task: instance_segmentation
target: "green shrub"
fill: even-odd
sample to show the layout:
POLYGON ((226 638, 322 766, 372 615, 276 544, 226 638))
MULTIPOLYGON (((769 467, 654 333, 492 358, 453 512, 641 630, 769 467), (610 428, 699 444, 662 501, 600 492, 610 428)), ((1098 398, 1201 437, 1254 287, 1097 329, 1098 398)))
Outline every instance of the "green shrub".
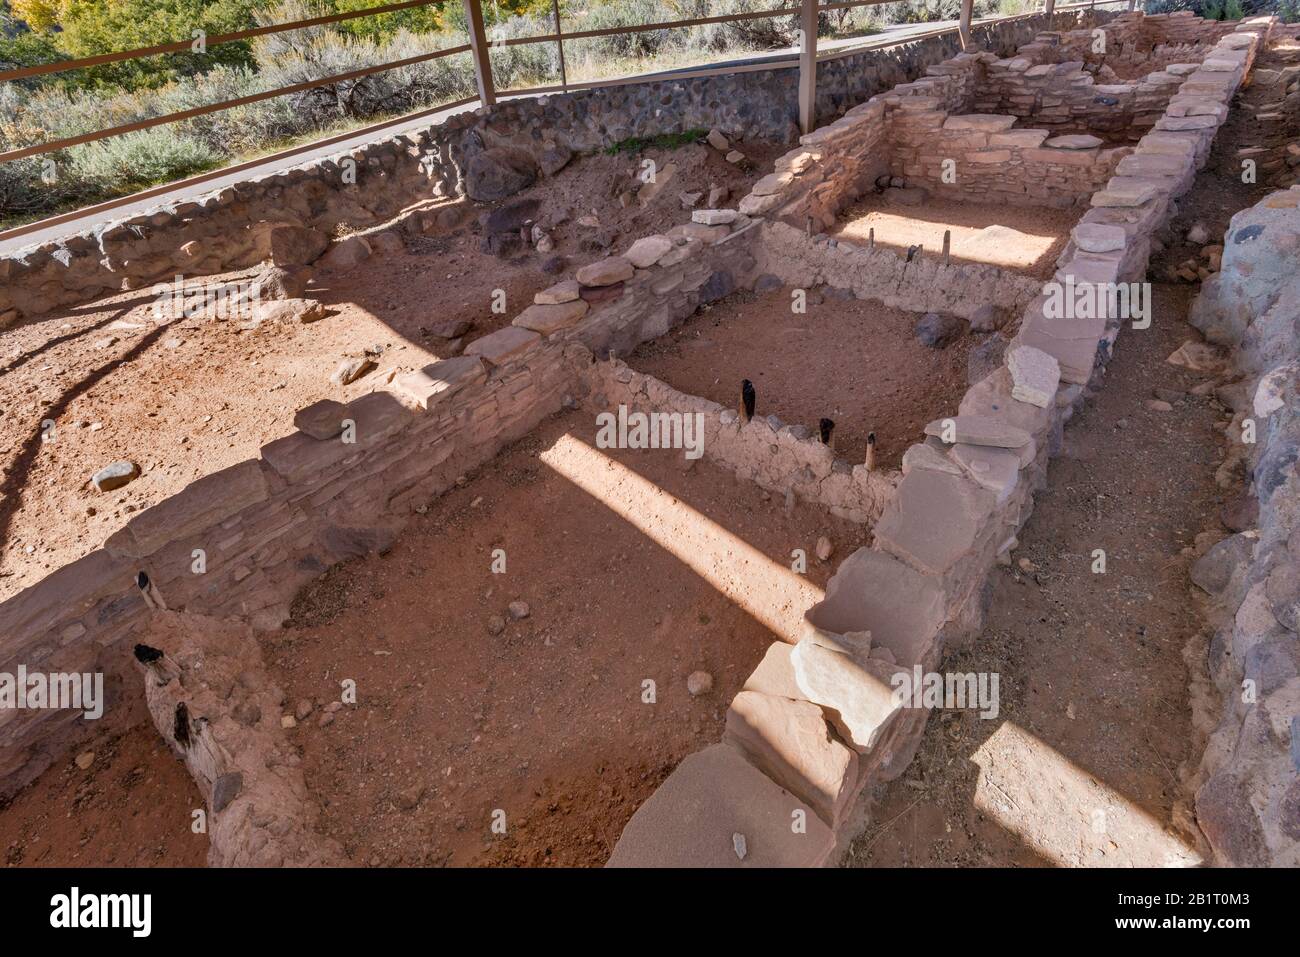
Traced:
POLYGON ((221 162, 223 156, 200 141, 171 128, 158 127, 75 147, 69 150, 70 160, 68 175, 92 184, 105 194, 140 188, 213 168, 221 162))

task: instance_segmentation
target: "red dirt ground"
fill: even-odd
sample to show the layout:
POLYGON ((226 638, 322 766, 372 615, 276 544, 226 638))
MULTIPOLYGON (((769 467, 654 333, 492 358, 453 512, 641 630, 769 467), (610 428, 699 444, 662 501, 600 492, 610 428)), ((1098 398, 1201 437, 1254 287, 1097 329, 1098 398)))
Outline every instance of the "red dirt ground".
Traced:
MULTIPOLYGON (((293 609, 298 626, 265 638, 268 664, 291 700, 332 701, 343 677, 357 680, 359 703, 322 728, 314 715, 291 732, 302 746, 308 786, 324 805, 323 831, 341 840, 356 863, 395 865, 602 865, 628 818, 685 755, 720 739, 726 706, 775 636, 684 562, 701 551, 687 544, 681 559, 651 538, 655 531, 681 542, 657 520, 647 535, 545 464, 569 434, 594 444, 592 415, 578 411, 549 421, 416 519, 388 555, 340 567, 300 595, 293 609), (698 669, 713 675, 712 692, 689 696, 685 679, 698 669), (505 810, 509 833, 495 836, 489 827, 493 809, 505 810), (506 605, 518 599, 530 604, 529 617, 509 621, 506 605), (490 573, 493 548, 507 553, 507 574, 490 573), (644 679, 656 681, 658 704, 641 703, 644 679), (500 635, 487 629, 493 615, 508 619, 500 635)), ((865 542, 869 530, 799 502, 787 513, 782 501, 702 460, 687 470, 679 450, 605 452, 788 570, 792 548, 804 548, 810 556, 806 580, 821 587, 838 558, 865 542), (812 558, 815 541, 825 533, 837 546, 830 564, 812 558)), ((758 580, 749 579, 742 599, 769 600, 758 580)), ((671 516, 689 514, 668 502, 671 516)))
POLYGON ((152 726, 139 726, 117 736, 104 735, 57 763, 6 804, 0 806, 0 842, 6 866, 72 867, 193 867, 205 864, 208 846, 207 836, 191 832, 191 812, 205 805, 185 766, 173 755, 152 726), (93 751, 94 761, 85 771, 73 763, 78 754, 93 751))
POLYGON ((974 340, 968 335, 940 351, 926 347, 912 334, 918 315, 863 300, 814 302, 810 295, 806 314, 792 314, 790 289, 778 289, 761 296, 741 291, 697 314, 667 336, 641 346, 629 361, 637 370, 651 374, 679 390, 735 408, 739 403, 741 382, 748 377, 756 386, 758 415, 776 414, 783 422, 802 424, 816 432, 821 417, 834 419, 837 456, 855 464, 864 460, 868 432, 877 432, 877 466, 897 467, 908 446, 920 440, 925 423, 955 411, 967 387, 967 355, 974 340))
POLYGON ((948 201, 932 195, 921 207, 889 206, 880 195, 870 193, 843 213, 832 235, 864 247, 873 228, 875 244, 905 253, 911 245, 923 245, 926 256, 940 255, 945 231, 951 231, 950 253, 952 261, 990 264, 1018 274, 1049 280, 1055 271, 1057 261, 1084 209, 1061 210, 1042 207, 1025 207, 948 201), (995 234, 981 232, 989 227, 1006 227, 995 234))
MULTIPOLYGON (((265 324, 255 331, 239 331, 239 321, 185 318, 165 324, 154 320, 152 291, 134 291, 27 323, 0 335, 0 601, 101 545, 136 512, 177 492, 196 478, 257 455, 260 446, 291 431, 295 411, 324 397, 345 401, 373 390, 401 371, 420 367, 448 354, 448 343, 427 333, 436 322, 461 317, 474 322, 466 342, 504 326, 555 278, 539 270, 544 257, 532 251, 504 261, 480 251, 478 222, 473 218, 449 235, 412 239, 406 253, 375 255, 344 277, 319 276, 307 293, 331 309, 327 318, 309 325, 265 324), (121 458, 137 462, 143 476, 117 492, 97 493, 88 485, 93 472, 121 458), (341 360, 377 348, 377 369, 347 387, 328 381, 341 360), (506 291, 506 313, 492 313, 492 290, 506 291), (41 422, 55 422, 54 441, 42 441, 41 422)), ((690 219, 677 194, 724 184, 738 197, 768 168, 779 147, 746 143, 754 165, 742 169, 726 163, 711 149, 696 143, 671 152, 647 151, 661 166, 675 162, 680 173, 649 208, 623 208, 610 191, 634 182, 642 154, 585 157, 521 196, 541 199, 543 216, 564 208, 574 215, 553 234, 572 268, 605 254, 579 247, 587 231, 573 220, 596 207, 618 251, 640 236, 690 219)), ((210 278, 215 282, 253 275, 249 272, 210 278)))

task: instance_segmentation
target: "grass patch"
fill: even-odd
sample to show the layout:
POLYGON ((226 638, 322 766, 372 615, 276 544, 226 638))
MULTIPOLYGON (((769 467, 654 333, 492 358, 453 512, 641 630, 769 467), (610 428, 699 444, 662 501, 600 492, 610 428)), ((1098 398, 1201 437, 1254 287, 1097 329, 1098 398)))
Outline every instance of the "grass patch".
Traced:
POLYGON ((631 137, 613 144, 605 149, 605 153, 612 155, 641 152, 647 149, 662 149, 667 150, 676 149, 686 145, 704 140, 709 133, 708 129, 698 128, 679 133, 667 134, 651 137, 631 137))

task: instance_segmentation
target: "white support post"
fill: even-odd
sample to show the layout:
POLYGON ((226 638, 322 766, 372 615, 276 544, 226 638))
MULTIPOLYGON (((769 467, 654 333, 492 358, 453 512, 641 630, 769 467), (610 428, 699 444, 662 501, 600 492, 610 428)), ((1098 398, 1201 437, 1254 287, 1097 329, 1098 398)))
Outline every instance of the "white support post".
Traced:
POLYGON ((1047 29, 1051 30, 1051 23, 1054 12, 1055 0, 1045 0, 1044 13, 1047 20, 1047 29))
POLYGON ((798 96, 800 130, 805 134, 813 131, 816 121, 816 53, 818 9, 816 0, 802 0, 800 23, 799 89, 798 96))
POLYGON ((971 44, 971 28, 973 0, 962 0, 959 22, 959 33, 961 45, 963 50, 967 50, 971 44))

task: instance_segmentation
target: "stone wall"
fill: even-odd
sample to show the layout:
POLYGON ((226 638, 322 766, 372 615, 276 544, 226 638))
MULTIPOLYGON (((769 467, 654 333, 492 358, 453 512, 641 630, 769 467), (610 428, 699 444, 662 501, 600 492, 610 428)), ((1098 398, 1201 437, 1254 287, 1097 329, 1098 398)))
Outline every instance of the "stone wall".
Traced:
POLYGON ((681 392, 654 377, 638 372, 618 361, 592 364, 587 378, 590 404, 594 412, 612 411, 623 404, 630 411, 702 414, 704 425, 703 456, 772 493, 794 496, 827 509, 836 516, 860 523, 874 523, 893 494, 900 475, 892 470, 868 470, 865 465, 841 460, 805 426, 784 424, 775 416, 756 417, 743 423, 737 410, 725 408, 709 400, 681 392))
POLYGON ((344 404, 326 400, 298 412, 296 432, 263 446, 260 456, 198 479, 179 493, 134 516, 102 546, 0 604, 0 671, 104 672, 108 705, 102 722, 87 722, 75 711, 0 711, 0 795, 13 793, 98 728, 127 726, 143 720, 130 648, 136 636, 162 609, 246 622, 260 629, 279 628, 298 589, 338 561, 386 548, 413 512, 547 417, 581 398, 593 356, 629 352, 641 342, 663 334, 699 308, 754 280, 756 225, 678 226, 669 237, 646 237, 627 252, 640 266, 618 256, 579 270, 577 277, 537 297, 566 300, 554 306, 540 302, 517 317, 513 325, 471 343, 466 354, 399 377, 388 387, 344 404), (195 572, 196 548, 202 552, 203 571, 195 572))
POLYGON ((1135 141, 1156 122, 1185 75, 1193 70, 1201 57, 1166 64, 1152 63, 1149 73, 1136 82, 1099 82, 1096 73, 1085 70, 1082 61, 1036 63, 1029 57, 1021 55, 987 63, 973 102, 973 112, 1013 115, 1021 125, 1045 129, 1055 133, 1089 133, 1118 142, 1135 141))
MULTIPOLYGON (((828 863, 852 828, 851 810, 861 790, 902 773, 919 743, 928 712, 897 702, 891 681, 899 671, 938 669, 947 650, 979 634, 986 577, 995 560, 1009 558, 1068 421, 1106 362, 1122 323, 1120 318, 1049 320, 1041 297, 1025 308, 1003 366, 970 388, 953 418, 934 421, 904 458, 902 482, 874 527, 875 542, 844 560, 827 586, 825 598, 805 614, 811 633, 792 647, 775 643, 730 706, 724 741, 687 758, 633 816, 612 853, 609 866, 817 866, 828 863)), ((1256 50, 1267 38, 1273 17, 1241 22, 1209 52, 1202 68, 1189 75, 1154 130, 1141 139, 1133 158, 1159 157, 1115 176, 1092 199, 1093 208, 1077 227, 1054 280, 1082 285, 1144 280, 1152 235, 1171 219, 1176 201, 1203 165, 1227 105, 1249 72, 1256 50), (1179 121, 1191 116, 1209 119, 1189 126, 1179 121)))
MULTIPOLYGON (((1036 34, 1035 42, 1013 51, 961 53, 927 68, 925 76, 875 95, 848 110, 842 118, 801 138, 799 147, 776 161, 774 172, 760 180, 738 208, 747 215, 770 217, 815 233, 831 227, 841 210, 869 189, 882 173, 891 173, 957 199, 1059 206, 1082 204, 1106 180, 1127 153, 1088 136, 1052 137, 1052 132, 1089 127, 1108 134, 1133 129, 1133 139, 1157 121, 1195 63, 1157 71, 1135 83, 1098 86, 1081 61, 1058 61, 1062 44, 1069 50, 1093 39, 1090 29, 1036 34), (956 182, 945 181, 944 160, 956 162, 956 182), (1015 129, 1017 123, 1031 121, 1044 129, 1015 129)), ((1134 12, 1101 21, 1101 32, 1120 38, 1112 44, 1120 50, 1143 47, 1144 14, 1134 12)), ((1195 28, 1205 35, 1219 35, 1220 27, 1195 28)))
MULTIPOLYGON (((269 257, 269 230, 281 222, 334 233, 342 223, 355 230, 386 222, 408 207, 439 197, 465 194, 468 177, 483 183, 471 198, 490 200, 517 190, 532 177, 554 174, 575 153, 597 150, 632 136, 649 137, 704 127, 741 137, 788 140, 797 135, 797 71, 789 68, 696 78, 659 80, 546 96, 510 99, 490 108, 461 112, 436 125, 206 194, 192 201, 169 205, 0 258, 0 330, 24 318, 129 289, 139 289, 180 276, 195 277, 250 266, 269 257)), ((957 50, 955 32, 837 58, 819 68, 819 116, 831 118, 882 90, 916 77, 957 50)), ((1039 16, 975 27, 976 42, 1008 53, 1043 25, 1039 16)), ((1079 12, 1056 20, 1091 22, 1109 15, 1079 12)))
POLYGON ((855 298, 876 300, 888 306, 916 312, 936 312, 969 318, 983 305, 992 305, 1004 315, 1016 314, 1041 291, 1043 282, 983 263, 943 263, 936 250, 926 250, 910 262, 889 249, 873 249, 821 234, 812 236, 783 222, 765 222, 758 257, 761 271, 778 276, 785 284, 806 289, 823 284, 851 292, 855 298))
POLYGON ((1293 464, 1300 458, 1300 346, 1295 333, 1300 314, 1300 282, 1295 269, 1295 249, 1300 246, 1300 189, 1293 187, 1234 215, 1224 239, 1223 270, 1204 283, 1191 318, 1211 340, 1232 347, 1234 369, 1245 376, 1240 382, 1217 391, 1235 414, 1224 432, 1229 452, 1220 472, 1236 488, 1242 514, 1256 516, 1247 528, 1212 545, 1191 569, 1192 580, 1210 596, 1208 670, 1223 703, 1196 778, 1196 815, 1220 865, 1300 867, 1300 482, 1293 464), (1246 427, 1254 425, 1254 442, 1244 441, 1246 427))

